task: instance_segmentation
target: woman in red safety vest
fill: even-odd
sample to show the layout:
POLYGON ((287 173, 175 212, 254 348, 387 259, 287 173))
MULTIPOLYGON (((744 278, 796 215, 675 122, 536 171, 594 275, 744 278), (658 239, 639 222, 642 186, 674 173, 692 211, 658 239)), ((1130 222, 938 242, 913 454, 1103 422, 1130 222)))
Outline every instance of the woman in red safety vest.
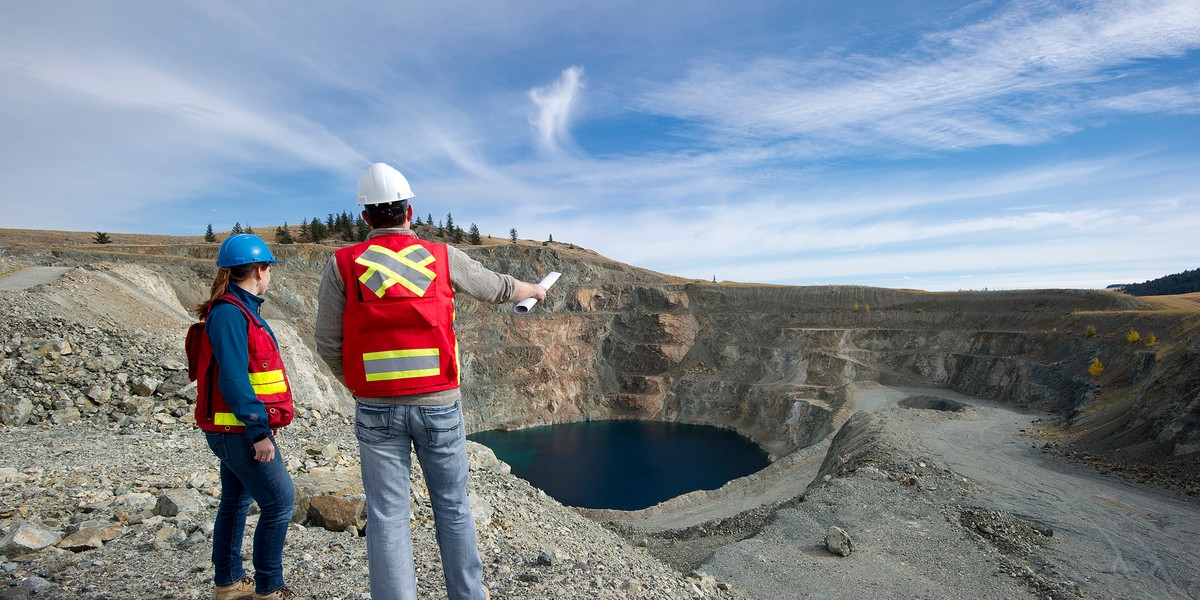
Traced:
POLYGON ((291 391, 274 334, 258 311, 271 279, 271 266, 276 260, 262 239, 250 234, 235 234, 224 241, 217 256, 218 272, 212 284, 210 298, 195 308, 205 325, 197 359, 197 396, 195 419, 220 463, 221 497, 214 525, 212 561, 214 568, 215 600, 250 599, 295 600, 299 597, 283 583, 282 552, 294 504, 294 486, 274 439, 278 429, 290 423, 294 411, 291 391), (261 511, 253 542, 254 577, 246 575, 240 550, 250 501, 256 501, 261 511))

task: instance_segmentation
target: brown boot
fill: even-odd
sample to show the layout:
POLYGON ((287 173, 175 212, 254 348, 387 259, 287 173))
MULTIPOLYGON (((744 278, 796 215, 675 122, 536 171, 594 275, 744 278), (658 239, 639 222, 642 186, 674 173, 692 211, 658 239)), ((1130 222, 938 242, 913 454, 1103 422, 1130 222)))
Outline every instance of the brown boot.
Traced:
POLYGON ((255 600, 304 600, 289 588, 285 586, 265 595, 254 594, 253 599, 255 600))
POLYGON ((228 585, 215 587, 214 600, 239 600, 245 598, 249 598, 255 591, 255 582, 253 578, 247 575, 240 580, 228 585))

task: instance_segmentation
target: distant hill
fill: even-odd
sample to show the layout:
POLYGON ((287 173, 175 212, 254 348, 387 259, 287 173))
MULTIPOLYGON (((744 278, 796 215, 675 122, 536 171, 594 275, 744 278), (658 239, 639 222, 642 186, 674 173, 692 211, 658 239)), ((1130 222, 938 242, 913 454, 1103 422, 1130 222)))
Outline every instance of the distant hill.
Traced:
POLYGON ((1119 286, 1127 293, 1137 296, 1173 295, 1200 292, 1200 269, 1194 269, 1137 284, 1130 284, 1119 286))

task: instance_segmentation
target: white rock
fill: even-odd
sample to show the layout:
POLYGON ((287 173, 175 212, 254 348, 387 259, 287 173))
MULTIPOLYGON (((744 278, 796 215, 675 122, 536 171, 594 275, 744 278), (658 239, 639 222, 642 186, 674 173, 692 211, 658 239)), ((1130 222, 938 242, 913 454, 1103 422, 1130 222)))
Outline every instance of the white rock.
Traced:
POLYGON ((842 556, 849 556, 853 551, 853 541, 847 532, 839 527, 835 526, 831 526, 828 531, 825 539, 826 547, 831 553, 842 556))

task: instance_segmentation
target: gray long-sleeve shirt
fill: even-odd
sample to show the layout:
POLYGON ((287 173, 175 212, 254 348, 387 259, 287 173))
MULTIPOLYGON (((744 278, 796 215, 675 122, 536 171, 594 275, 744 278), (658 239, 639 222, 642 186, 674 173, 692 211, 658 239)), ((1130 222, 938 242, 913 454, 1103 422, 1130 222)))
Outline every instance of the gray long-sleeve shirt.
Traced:
MULTIPOLYGON (((343 330, 342 321, 346 300, 345 286, 336 262, 336 257, 331 257, 326 266, 318 291, 318 307, 315 328, 315 339, 318 353, 336 377, 344 374, 342 362, 343 330)), ((447 246, 451 284, 456 293, 466 294, 481 301, 495 304, 513 300, 516 293, 516 279, 509 275, 495 273, 453 246, 447 246)), ((363 399, 372 402, 417 405, 448 405, 459 399, 460 395, 457 389, 403 396, 363 399)), ((403 228, 373 229, 367 239, 385 235, 399 234, 417 237, 411 230, 403 228)))

